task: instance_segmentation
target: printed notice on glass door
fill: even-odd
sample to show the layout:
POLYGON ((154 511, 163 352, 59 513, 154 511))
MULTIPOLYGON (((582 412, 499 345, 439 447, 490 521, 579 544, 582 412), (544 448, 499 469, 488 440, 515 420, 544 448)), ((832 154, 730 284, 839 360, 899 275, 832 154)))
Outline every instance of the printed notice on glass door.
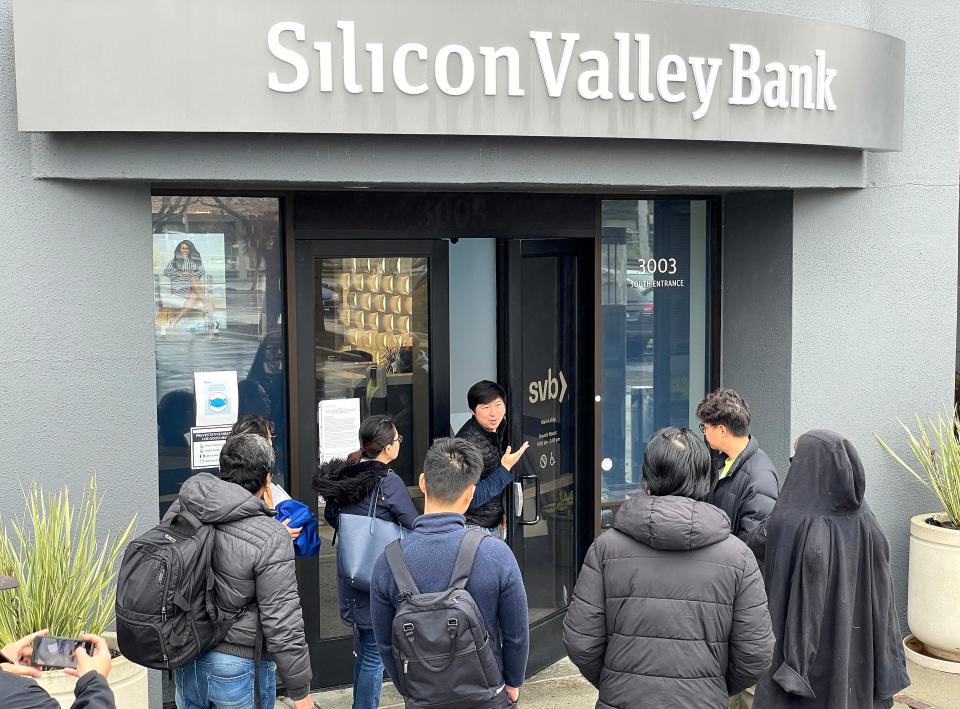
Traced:
POLYGON ((238 420, 238 383, 236 371, 214 371, 212 372, 195 372, 196 426, 208 426, 232 424, 238 420))
POLYGON ((232 427, 231 425, 220 425, 222 426, 199 427, 191 427, 190 432, 191 469, 198 470, 198 469, 219 468, 219 456, 222 448, 232 427))
POLYGON ((345 457, 359 448, 358 434, 360 423, 360 398, 322 400, 318 404, 318 439, 319 443, 318 458, 321 462, 340 457, 345 457))

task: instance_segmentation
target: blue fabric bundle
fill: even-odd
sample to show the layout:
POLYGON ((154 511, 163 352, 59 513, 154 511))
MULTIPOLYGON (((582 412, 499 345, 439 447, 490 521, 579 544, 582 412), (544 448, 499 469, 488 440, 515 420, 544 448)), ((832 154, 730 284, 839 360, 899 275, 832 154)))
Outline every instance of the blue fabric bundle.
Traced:
POLYGON ((320 540, 318 532, 318 522, 307 506, 299 501, 290 499, 283 501, 276 505, 276 519, 282 523, 289 520, 289 528, 301 528, 299 536, 293 541, 295 552, 295 556, 300 557, 315 556, 319 554, 320 540))

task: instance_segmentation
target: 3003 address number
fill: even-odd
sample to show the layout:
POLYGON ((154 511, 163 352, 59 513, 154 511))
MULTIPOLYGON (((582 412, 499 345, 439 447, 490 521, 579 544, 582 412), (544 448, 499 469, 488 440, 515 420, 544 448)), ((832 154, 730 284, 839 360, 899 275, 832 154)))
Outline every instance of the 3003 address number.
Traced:
POLYGON ((654 259, 640 259, 637 261, 639 268, 639 273, 645 275, 665 274, 670 275, 677 273, 677 262, 676 258, 668 258, 654 259))

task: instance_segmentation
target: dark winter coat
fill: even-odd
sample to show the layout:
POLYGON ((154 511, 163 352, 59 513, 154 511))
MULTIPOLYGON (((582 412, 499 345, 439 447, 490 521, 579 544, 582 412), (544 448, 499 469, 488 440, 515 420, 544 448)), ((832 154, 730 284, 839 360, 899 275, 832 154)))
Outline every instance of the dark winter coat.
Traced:
MULTIPOLYGON (((60 704, 31 678, 0 671, 0 705, 5 709, 60 709, 60 704)), ((70 709, 115 709, 115 700, 106 679, 94 671, 89 671, 78 679, 74 690, 75 700, 70 709)))
MULTIPOLYGON (((490 431, 482 427, 477 421, 472 415, 455 436, 473 444, 481 454, 483 462, 483 471, 481 475, 481 481, 495 474, 501 467, 501 460, 506 448, 506 420, 502 421, 496 431, 490 431)), ((468 510, 465 516, 467 524, 489 528, 499 526, 503 520, 504 508, 501 494, 483 504, 468 510)))
POLYGON ((569 656, 588 680, 599 689, 598 709, 635 709, 640 706, 683 709, 726 709, 728 697, 750 686, 769 668, 774 642, 762 581, 754 556, 742 541, 731 535, 727 516, 709 504, 681 497, 640 495, 626 502, 616 514, 613 529, 605 531, 589 548, 564 622, 563 641, 569 656))
POLYGON ((285 528, 277 522, 263 500, 253 495, 240 486, 206 473, 200 473, 183 482, 178 498, 167 513, 168 517, 185 508, 203 522, 216 527, 212 560, 216 604, 227 612, 247 608, 231 627, 222 643, 213 650, 253 660, 258 624, 262 626, 267 657, 276 663, 278 672, 293 699, 300 699, 308 694, 312 675, 309 653, 307 647, 295 568, 293 544, 285 528))
MULTIPOLYGON (((747 446, 737 457, 728 474, 717 482, 708 501, 726 513, 730 520, 732 534, 749 543, 750 538, 773 509, 778 497, 778 475, 775 467, 765 452, 761 450, 755 437, 751 436, 747 446)), ((726 455, 714 456, 714 466, 719 474, 726 461, 726 455)))
MULTIPOLYGON (((412 529, 418 514, 403 480, 385 464, 375 460, 362 460, 354 465, 348 465, 344 459, 333 459, 319 466, 315 475, 313 487, 325 500, 324 518, 334 529, 338 529, 340 513, 367 516, 372 498, 379 486, 379 496, 375 509, 376 518, 397 523, 408 529, 412 529)), ((372 628, 369 593, 356 589, 338 577, 337 583, 341 620, 347 627, 372 628)))
POLYGON ((812 431, 801 436, 776 509, 767 521, 766 571, 765 576, 776 643, 772 669, 757 686, 755 709, 887 709, 893 705, 893 696, 909 684, 889 562, 889 546, 878 523, 864 499, 865 473, 857 452, 850 442, 831 431, 812 431))

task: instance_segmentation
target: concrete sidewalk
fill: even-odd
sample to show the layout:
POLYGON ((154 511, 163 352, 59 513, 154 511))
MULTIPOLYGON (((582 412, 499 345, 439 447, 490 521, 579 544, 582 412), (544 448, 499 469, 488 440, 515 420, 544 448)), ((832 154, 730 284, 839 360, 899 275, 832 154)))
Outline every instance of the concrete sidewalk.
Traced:
MULTIPOLYGON (((528 679, 521 691, 521 706, 525 709, 593 709, 597 699, 597 691, 583 679, 569 660, 564 659, 528 679)), ((897 697, 896 709, 960 709, 960 675, 951 675, 926 669, 908 662, 908 670, 913 683, 897 697)), ((314 696, 321 709, 351 709, 351 690, 347 688, 319 693, 314 696)), ((385 684, 380 705, 380 709, 401 709, 404 704, 391 684, 385 684)), ((277 707, 291 705, 278 700, 277 707)))
MULTIPOLYGON (((597 691, 581 677, 576 668, 565 658, 528 679, 521 690, 520 705, 525 709, 555 709, 562 706, 566 709, 593 708, 597 698, 597 691)), ((351 709, 351 688, 316 693, 314 697, 321 709, 351 709)), ((403 702, 391 683, 385 683, 379 709, 402 709, 403 702)), ((276 706, 292 706, 278 701, 276 706)))

